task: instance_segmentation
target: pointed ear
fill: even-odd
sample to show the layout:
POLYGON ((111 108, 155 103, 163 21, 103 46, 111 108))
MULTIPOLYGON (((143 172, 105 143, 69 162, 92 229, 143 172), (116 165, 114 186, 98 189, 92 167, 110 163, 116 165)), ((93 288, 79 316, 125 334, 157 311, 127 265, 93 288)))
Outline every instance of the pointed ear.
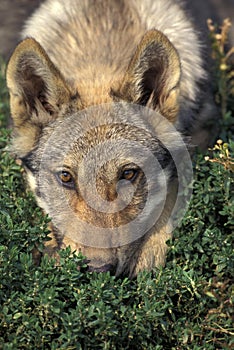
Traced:
POLYGON ((181 73, 179 56, 175 48, 165 35, 156 30, 151 30, 144 35, 131 60, 123 80, 118 90, 113 92, 113 94, 120 98, 149 107, 160 111, 163 116, 167 117, 170 121, 174 122, 179 108, 178 103, 180 77, 181 73))
POLYGON ((58 70, 51 61, 42 47, 34 39, 28 38, 21 42, 16 48, 8 63, 6 79, 10 94, 10 106, 16 134, 20 150, 22 154, 30 150, 38 137, 42 128, 58 117, 69 103, 71 97, 71 93, 62 76, 58 70))

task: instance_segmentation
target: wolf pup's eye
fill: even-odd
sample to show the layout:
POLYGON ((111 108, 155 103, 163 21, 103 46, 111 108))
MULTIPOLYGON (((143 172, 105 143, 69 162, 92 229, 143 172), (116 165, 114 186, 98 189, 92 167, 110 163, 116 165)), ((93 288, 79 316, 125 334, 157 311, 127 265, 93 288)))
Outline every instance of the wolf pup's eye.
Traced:
POLYGON ((122 179, 129 181, 134 181, 136 178, 138 174, 138 170, 136 169, 127 169, 123 171, 121 178, 122 179))
POLYGON ((56 176, 60 184, 64 186, 65 187, 70 188, 74 188, 75 184, 72 176, 68 171, 61 171, 57 173, 56 176))

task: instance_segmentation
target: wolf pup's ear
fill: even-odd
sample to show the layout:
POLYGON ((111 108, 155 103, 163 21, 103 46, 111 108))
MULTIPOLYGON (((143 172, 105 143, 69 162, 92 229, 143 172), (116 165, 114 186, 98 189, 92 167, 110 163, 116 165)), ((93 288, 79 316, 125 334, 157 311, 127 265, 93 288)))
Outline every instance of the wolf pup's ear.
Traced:
POLYGON ((11 112, 14 124, 17 143, 20 145, 17 147, 22 155, 30 150, 43 127, 58 117, 58 116, 69 102, 71 97, 71 93, 61 74, 51 61, 42 47, 33 38, 27 38, 18 45, 12 55, 8 64, 6 77, 10 95, 10 102, 11 112))
POLYGON ((130 62, 126 73, 119 89, 117 93, 119 97, 131 102, 137 103, 146 106, 150 108, 159 110, 163 116, 167 117, 170 121, 174 122, 175 121, 179 106, 178 100, 179 94, 179 86, 181 73, 180 60, 177 51, 167 37, 159 31, 155 30, 150 30, 144 35, 135 52, 130 62))

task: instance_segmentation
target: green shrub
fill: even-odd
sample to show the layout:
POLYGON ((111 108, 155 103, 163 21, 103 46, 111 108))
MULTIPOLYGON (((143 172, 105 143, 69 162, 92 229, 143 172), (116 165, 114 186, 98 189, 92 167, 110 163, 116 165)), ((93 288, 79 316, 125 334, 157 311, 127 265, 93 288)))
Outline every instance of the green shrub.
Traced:
MULTIPOLYGON (((0 168, 0 223, 1 227, 0 244, 0 350, 17 349, 130 349, 161 350, 172 349, 176 350, 191 349, 231 349, 234 345, 234 331, 232 322, 233 308, 233 273, 234 269, 233 248, 234 209, 233 194, 233 165, 234 143, 226 139, 230 136, 230 110, 230 94, 224 111, 222 132, 224 136, 206 156, 198 154, 195 167, 194 190, 191 203, 180 227, 175 231, 173 239, 168 243, 170 247, 166 266, 151 273, 140 273, 136 280, 118 279, 108 274, 87 273, 83 271, 84 262, 82 256, 73 254, 67 249, 60 252, 60 262, 58 266, 54 260, 43 256, 41 264, 37 266, 33 263, 32 251, 36 245, 41 250, 49 232, 47 228, 49 220, 36 205, 31 194, 26 191, 21 167, 10 156, 5 147, 9 142, 10 131, 5 128, 9 111, 7 106, 5 85, 1 76, 0 81, 1 90, 0 119, 2 127, 0 134, 1 155, 0 168)), ((222 97, 217 89, 219 98, 226 98, 226 94, 222 97)), ((225 72, 230 75, 230 68, 225 72)), ((225 75, 221 79, 228 79, 225 75)))

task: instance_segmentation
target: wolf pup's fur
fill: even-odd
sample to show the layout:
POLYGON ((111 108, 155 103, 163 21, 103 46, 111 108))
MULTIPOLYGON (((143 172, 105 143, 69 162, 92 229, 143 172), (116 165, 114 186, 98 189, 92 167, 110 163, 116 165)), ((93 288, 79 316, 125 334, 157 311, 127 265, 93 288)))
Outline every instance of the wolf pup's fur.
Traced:
MULTIPOLYGON (((23 32, 22 40, 16 48, 8 64, 7 78, 14 129, 13 151, 23 162, 31 188, 35 194, 39 205, 52 217, 51 233, 52 239, 46 246, 45 251, 54 256, 59 248, 70 245, 72 249, 80 251, 87 257, 91 271, 111 271, 117 275, 123 274, 132 277, 144 269, 151 269, 164 263, 166 251, 166 241, 171 237, 168 222, 177 193, 177 183, 171 157, 163 144, 163 128, 155 127, 155 137, 151 132, 143 113, 126 112, 127 104, 143 106, 158 112, 178 129, 182 135, 189 136, 192 144, 204 145, 205 127, 212 118, 212 104, 207 90, 207 74, 204 68, 200 42, 191 22, 178 1, 172 0, 46 0, 28 21, 23 32), (163 205, 162 213, 144 234, 138 236, 128 230, 129 240, 120 240, 120 244, 104 243, 89 244, 89 238, 95 234, 95 228, 117 229, 121 236, 121 229, 142 213, 149 190, 145 173, 129 160, 128 145, 124 140, 136 142, 151 150, 164 170, 164 175, 159 171, 155 176, 157 206, 163 205), (135 190, 130 203, 122 209, 117 206, 114 211, 105 213, 94 209, 82 197, 79 187, 82 179, 86 193, 92 173, 92 163, 87 162, 85 170, 80 171, 82 159, 100 143, 100 149, 92 155, 93 163, 102 165, 95 180, 98 195, 110 204, 117 199, 117 182, 125 179, 125 186, 129 181, 135 190), (114 147, 117 156, 108 162, 106 158, 105 140, 117 141, 119 136, 123 140, 114 147), (78 128, 81 134, 62 159, 59 152, 71 142, 69 135, 78 128), (161 176, 166 177, 167 196, 164 204, 160 202, 161 176), (51 160, 42 162, 46 147, 56 130, 60 130, 51 142, 51 160), (103 110, 90 107, 104 104, 103 110), (83 234, 86 238, 79 240, 79 234, 83 234), (86 224, 92 224, 90 230, 86 224)), ((172 132, 167 136, 169 144, 176 145, 176 136, 172 132)))

